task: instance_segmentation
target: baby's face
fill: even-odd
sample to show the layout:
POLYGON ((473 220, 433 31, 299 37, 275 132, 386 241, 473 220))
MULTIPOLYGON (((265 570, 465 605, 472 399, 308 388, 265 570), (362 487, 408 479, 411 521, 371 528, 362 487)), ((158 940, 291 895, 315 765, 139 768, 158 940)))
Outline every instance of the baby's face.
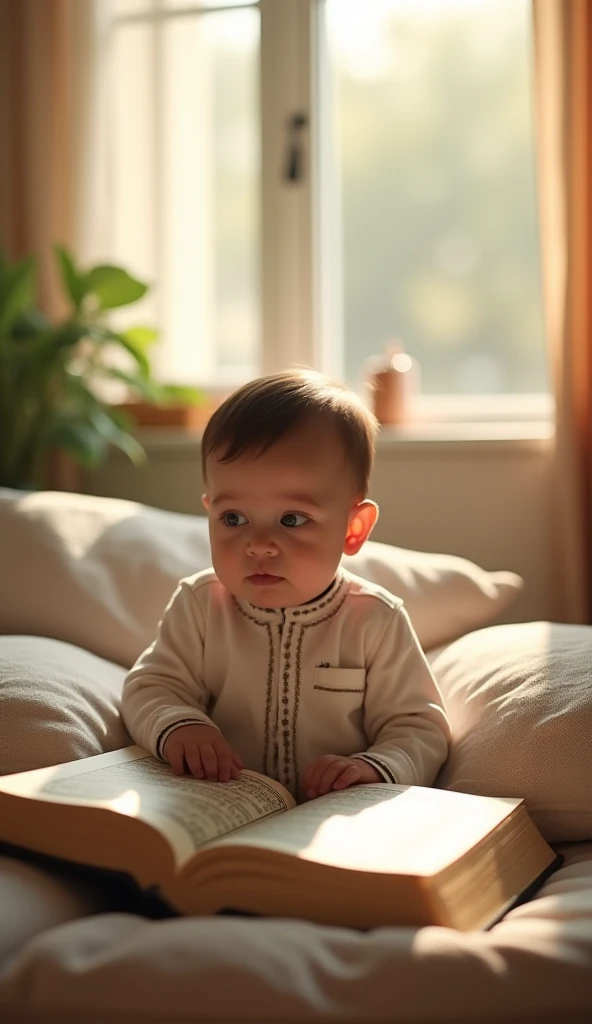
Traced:
POLYGON ((336 430, 311 422, 279 441, 257 458, 249 453, 225 464, 211 455, 207 461, 207 491, 204 501, 208 510, 213 565, 219 579, 232 594, 261 607, 288 607, 312 600, 330 585, 342 555, 349 524, 361 499, 356 493, 355 481, 336 430))

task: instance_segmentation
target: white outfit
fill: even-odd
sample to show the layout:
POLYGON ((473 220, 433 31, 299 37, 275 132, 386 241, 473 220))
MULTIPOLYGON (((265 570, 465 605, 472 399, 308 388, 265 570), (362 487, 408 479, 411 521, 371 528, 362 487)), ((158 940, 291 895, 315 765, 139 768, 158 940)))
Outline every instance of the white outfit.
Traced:
POLYGON ((430 786, 448 753, 449 729, 440 694, 401 600, 383 589, 340 568, 330 588, 316 601, 285 609, 259 607, 232 596, 211 569, 181 581, 164 614, 156 638, 128 674, 123 691, 122 715, 133 740, 162 758, 163 743, 176 727, 194 722, 216 726, 247 767, 281 781, 297 798, 304 769, 324 753, 359 757, 373 765, 385 781, 430 786))

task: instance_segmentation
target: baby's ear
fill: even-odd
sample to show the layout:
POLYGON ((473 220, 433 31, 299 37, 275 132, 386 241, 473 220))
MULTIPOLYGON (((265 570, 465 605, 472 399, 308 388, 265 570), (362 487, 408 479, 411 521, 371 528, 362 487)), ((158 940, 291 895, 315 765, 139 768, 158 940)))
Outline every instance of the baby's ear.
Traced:
POLYGON ((344 545, 344 554, 353 555, 359 551, 369 536, 378 518, 379 512, 377 504, 371 500, 367 499, 358 504, 353 508, 348 527, 344 545))
POLYGON ((201 499, 203 505, 206 510, 209 511, 210 502, 207 494, 202 494, 201 499))

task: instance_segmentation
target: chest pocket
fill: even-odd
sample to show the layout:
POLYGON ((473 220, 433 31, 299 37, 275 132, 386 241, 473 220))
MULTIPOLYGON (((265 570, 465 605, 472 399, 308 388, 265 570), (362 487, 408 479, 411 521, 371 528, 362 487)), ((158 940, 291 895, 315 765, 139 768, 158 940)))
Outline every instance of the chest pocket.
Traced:
POLYGON ((366 674, 365 669, 351 669, 324 667, 315 667, 313 690, 330 693, 341 694, 363 694, 365 690, 366 674))

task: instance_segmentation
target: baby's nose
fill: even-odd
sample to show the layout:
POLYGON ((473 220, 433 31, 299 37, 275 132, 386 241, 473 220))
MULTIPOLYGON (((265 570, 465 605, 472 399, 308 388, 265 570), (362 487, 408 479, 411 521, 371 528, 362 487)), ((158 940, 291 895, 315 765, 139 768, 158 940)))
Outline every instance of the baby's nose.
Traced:
POLYGON ((255 556, 272 556, 278 554, 278 547, 276 542, 270 533, 262 531, 250 534, 247 543, 247 554, 255 556))

